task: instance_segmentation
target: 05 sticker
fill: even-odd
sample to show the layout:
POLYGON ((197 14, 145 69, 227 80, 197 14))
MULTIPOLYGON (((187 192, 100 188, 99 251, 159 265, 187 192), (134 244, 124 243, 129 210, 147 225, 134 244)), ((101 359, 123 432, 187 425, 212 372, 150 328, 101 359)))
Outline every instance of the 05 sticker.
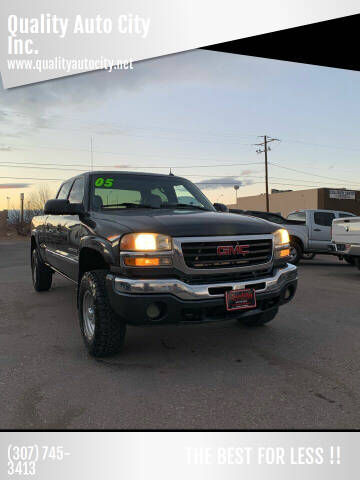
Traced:
POLYGON ((100 187, 111 188, 113 185, 114 180, 113 178, 109 178, 105 179, 102 177, 98 177, 95 181, 95 185, 96 187, 100 187))

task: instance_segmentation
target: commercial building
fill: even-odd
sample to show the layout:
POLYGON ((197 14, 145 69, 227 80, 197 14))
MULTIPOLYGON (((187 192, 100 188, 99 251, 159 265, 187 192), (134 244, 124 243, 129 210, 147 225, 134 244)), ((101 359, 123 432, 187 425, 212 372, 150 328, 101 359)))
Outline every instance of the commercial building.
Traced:
MULTIPOLYGON (((270 211, 280 213, 284 216, 287 216, 289 212, 302 209, 317 209, 340 210, 356 214, 360 216, 360 191, 342 189, 321 188, 315 189, 277 192, 269 194, 269 199, 270 211)), ((231 208, 236 208, 246 210, 253 210, 266 211, 266 197, 264 193, 257 196, 239 197, 237 204, 227 205, 231 208)))

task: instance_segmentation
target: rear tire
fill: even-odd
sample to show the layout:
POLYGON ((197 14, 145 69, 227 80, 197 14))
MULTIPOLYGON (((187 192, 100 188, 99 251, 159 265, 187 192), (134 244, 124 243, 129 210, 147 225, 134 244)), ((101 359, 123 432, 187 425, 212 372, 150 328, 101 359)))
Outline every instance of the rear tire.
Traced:
POLYGON ((275 307, 276 308, 269 309, 269 310, 262 313, 256 314, 251 316, 247 316, 242 318, 241 317, 237 319, 239 323, 240 323, 249 327, 256 327, 261 326, 269 322, 274 319, 278 312, 279 308, 275 307))
POLYGON ((303 253, 303 250, 300 244, 295 240, 291 240, 290 245, 290 256, 289 263, 296 265, 297 265, 302 257, 303 253))
POLYGON ((313 260, 316 255, 315 253, 303 253, 302 255, 302 259, 307 260, 313 260))
POLYGON ((31 265, 33 286, 36 291, 39 292, 43 291, 47 291, 51 288, 53 272, 43 261, 40 256, 37 249, 35 247, 31 253, 31 265))
POLYGON ((126 324, 112 309, 109 302, 105 282, 107 270, 94 270, 85 273, 81 280, 79 290, 79 317, 80 327, 84 342, 87 349, 90 354, 95 357, 103 357, 112 355, 118 353, 123 346, 126 332, 126 324))
POLYGON ((351 256, 347 256, 347 255, 343 257, 345 261, 351 265, 355 265, 355 259, 351 256))

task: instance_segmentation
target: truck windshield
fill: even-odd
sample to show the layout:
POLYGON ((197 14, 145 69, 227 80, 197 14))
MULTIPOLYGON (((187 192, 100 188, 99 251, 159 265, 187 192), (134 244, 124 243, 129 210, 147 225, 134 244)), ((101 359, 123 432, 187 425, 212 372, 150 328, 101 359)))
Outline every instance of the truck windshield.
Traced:
POLYGON ((212 204, 198 188, 188 180, 170 176, 156 176, 136 174, 124 174, 104 173, 97 175, 93 175, 91 185, 91 206, 93 210, 128 209, 137 209, 141 208, 148 209, 172 209, 176 208, 183 209, 196 210, 194 209, 213 211, 215 210, 212 204))

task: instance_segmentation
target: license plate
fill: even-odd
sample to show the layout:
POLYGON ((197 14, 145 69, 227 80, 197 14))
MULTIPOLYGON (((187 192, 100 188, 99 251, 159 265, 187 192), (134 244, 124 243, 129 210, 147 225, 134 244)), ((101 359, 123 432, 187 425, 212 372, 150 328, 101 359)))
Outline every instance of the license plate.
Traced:
POLYGON ((226 307, 228 311, 255 308, 256 306, 256 294, 254 289, 244 289, 240 290, 234 290, 226 291, 225 293, 226 307))

